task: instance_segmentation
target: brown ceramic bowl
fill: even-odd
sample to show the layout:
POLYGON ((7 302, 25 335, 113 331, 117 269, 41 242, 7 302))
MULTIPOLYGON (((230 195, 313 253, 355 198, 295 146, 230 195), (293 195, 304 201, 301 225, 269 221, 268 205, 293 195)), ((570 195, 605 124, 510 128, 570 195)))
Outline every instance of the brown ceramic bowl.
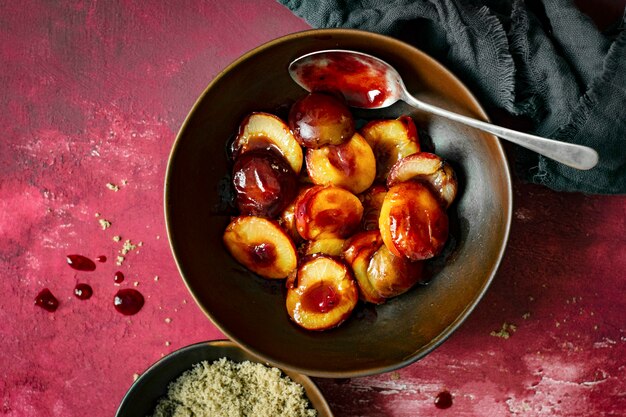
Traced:
POLYGON ((230 219, 223 201, 224 186, 230 168, 226 148, 242 119, 252 111, 278 112, 283 115, 290 104, 305 93, 289 76, 287 69, 289 63, 300 55, 317 50, 340 48, 358 50, 381 58, 397 68, 411 92, 422 99, 469 116, 488 120, 478 102, 457 78, 430 57, 406 44, 385 36, 355 30, 329 29, 296 33, 267 43, 242 56, 214 79, 191 110, 174 144, 167 172, 165 195, 165 210, 170 243, 181 274, 197 303, 223 333, 249 351, 280 368, 320 377, 356 377, 390 371, 418 360, 443 342, 467 317, 482 297, 494 276, 506 245, 511 219, 512 197, 509 171, 503 150, 496 137, 434 116, 420 113, 400 103, 384 110, 355 112, 357 118, 370 119, 410 114, 432 138, 436 153, 451 161, 459 177, 460 189, 458 200, 450 207, 451 235, 443 255, 429 263, 433 281, 428 286, 418 287, 377 307, 359 306, 350 318, 338 328, 322 332, 305 331, 291 322, 285 308, 284 282, 261 279, 237 264, 222 245, 222 235, 230 219))
MULTIPOLYGON (((167 394, 168 385, 196 364, 203 361, 212 362, 224 357, 235 362, 251 361, 265 364, 263 360, 243 350, 232 341, 219 341, 203 342, 188 346, 171 353, 157 362, 144 372, 132 385, 121 402, 115 417, 142 417, 152 415, 159 399, 167 394)), ((308 377, 285 369, 284 373, 303 387, 312 407, 316 409, 319 417, 332 417, 333 415, 324 397, 315 384, 308 377)))

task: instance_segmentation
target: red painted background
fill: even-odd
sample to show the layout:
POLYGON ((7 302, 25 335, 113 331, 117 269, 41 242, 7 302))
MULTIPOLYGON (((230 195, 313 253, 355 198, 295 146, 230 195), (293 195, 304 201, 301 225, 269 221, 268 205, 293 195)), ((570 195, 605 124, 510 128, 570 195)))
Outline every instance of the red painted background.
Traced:
MULTIPOLYGON (((273 0, 204 2, 76 1, 54 2, 33 0, 0 2, 0 243, 0 415, 12 417, 78 416, 111 416, 136 375, 165 354, 190 343, 223 337, 190 298, 177 272, 167 243, 162 206, 164 172, 169 151, 184 116, 213 76, 241 54, 273 38, 308 27, 273 0), (118 288, 137 288, 147 299, 141 313, 127 318, 113 310, 113 297, 118 288), (93 272, 77 272, 68 267, 64 256, 74 253, 109 258, 93 272), (34 306, 35 295, 47 286, 61 302, 55 314, 34 306), (144 245, 129 253, 121 267, 114 264, 122 243, 113 240, 116 235, 144 245), (86 282, 94 288, 94 297, 83 302, 72 295, 76 282, 86 282), (113 275, 118 269, 127 276, 123 284, 114 286, 113 275), (102 231, 99 219, 111 221, 111 227, 102 231), (107 189, 107 182, 120 186, 118 192, 107 189)), ((510 415, 599 416, 623 415, 626 405, 626 198, 555 193, 540 187, 515 183, 514 216, 509 246, 500 270, 488 294, 467 322, 442 346, 423 360, 396 372, 351 380, 316 380, 338 416, 506 416, 510 415), (454 405, 446 411, 433 406, 434 396, 445 388, 454 395, 454 405), (505 322, 517 326, 508 339, 495 336, 505 322)))

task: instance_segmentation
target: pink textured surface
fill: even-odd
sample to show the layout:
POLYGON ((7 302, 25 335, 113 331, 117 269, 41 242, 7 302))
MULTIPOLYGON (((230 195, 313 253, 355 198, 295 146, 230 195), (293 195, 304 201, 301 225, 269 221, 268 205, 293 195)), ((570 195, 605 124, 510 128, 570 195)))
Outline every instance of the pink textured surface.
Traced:
MULTIPOLYGON (((0 416, 112 416, 136 373, 140 373, 163 355, 187 344, 223 337, 194 304, 178 274, 167 243, 162 210, 162 187, 168 153, 181 122, 198 95, 216 74, 239 55, 273 38, 308 27, 274 1, 156 2, 49 2, 37 0, 0 3, 0 126, 4 135, 0 143, 0 276, 0 416), (143 310, 133 317, 122 316, 113 309, 112 300, 118 288, 133 288, 134 282, 147 299, 143 310), (76 272, 67 266, 65 256, 72 253, 109 258, 93 272, 76 272), (33 305, 35 295, 46 286, 61 300, 59 309, 51 314, 33 305), (116 234, 144 245, 128 254, 122 266, 115 266, 115 257, 122 244, 112 241, 116 234), (88 282, 95 291, 91 300, 80 301, 71 294, 76 282, 88 282), (120 269, 127 277, 120 287, 113 285, 113 274, 120 269), (102 231, 95 213, 113 224, 102 231), (114 193, 105 184, 115 183, 121 188, 114 193)), ((622 415, 626 407, 626 320, 626 198, 558 194, 536 186, 516 184, 514 220, 508 250, 492 287, 473 315, 445 344, 423 360, 397 372, 347 381, 317 380, 337 416, 411 416, 420 415, 497 416, 515 415, 596 416, 622 415), (448 410, 436 410, 432 401, 443 388, 453 393, 454 405, 448 410), (490 335, 506 322, 518 327, 507 340, 490 335)))

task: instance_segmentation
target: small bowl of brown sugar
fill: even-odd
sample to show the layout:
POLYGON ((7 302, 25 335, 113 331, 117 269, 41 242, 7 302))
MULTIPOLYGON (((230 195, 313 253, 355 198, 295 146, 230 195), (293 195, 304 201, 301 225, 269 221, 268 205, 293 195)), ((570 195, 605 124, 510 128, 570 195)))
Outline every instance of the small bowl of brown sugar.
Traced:
POLYGON ((333 415, 322 394, 310 378, 298 373, 273 367, 229 341, 221 340, 199 343, 179 349, 158 361, 137 378, 124 397, 116 413, 116 417, 163 417, 186 416, 203 417, 240 416, 329 417, 333 415))

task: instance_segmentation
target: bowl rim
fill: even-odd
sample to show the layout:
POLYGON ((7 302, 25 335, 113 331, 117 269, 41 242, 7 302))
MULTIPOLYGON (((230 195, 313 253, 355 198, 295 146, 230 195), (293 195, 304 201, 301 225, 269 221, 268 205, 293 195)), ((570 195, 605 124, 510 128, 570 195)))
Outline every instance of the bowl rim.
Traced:
MULTIPOLYGON (((241 351, 251 357, 245 359, 249 361, 273 367, 276 367, 270 363, 266 363, 264 359, 247 351, 240 345, 230 340, 222 339, 200 342, 185 346, 171 352, 158 360, 148 367, 131 385, 122 398, 116 411, 115 417, 119 417, 123 407, 138 388, 145 380, 150 380, 162 365, 175 359, 175 357, 198 350, 224 347, 241 351)), ((334 415, 325 397, 317 385, 309 376, 290 370, 287 370, 296 374, 304 383, 292 380, 305 388, 311 389, 315 393, 320 404, 314 404, 309 395, 305 394, 311 406, 318 412, 329 417, 333 417, 334 415)), ((285 370, 277 367, 285 375, 285 370)), ((231 360, 228 356, 223 356, 231 360)))
POLYGON ((349 371, 323 371, 296 366, 271 358, 240 340, 217 322, 201 303, 185 277, 177 255, 176 245, 173 241, 168 202, 170 198, 171 188, 170 178, 172 174, 172 164, 190 120, 194 117, 206 95, 228 72, 262 51, 280 43, 304 37, 336 35, 356 35, 376 38, 412 49, 425 60, 434 65, 457 83, 460 89, 464 92, 482 120, 491 122, 482 106, 473 94, 462 81, 445 66, 429 55, 412 45, 392 37, 372 32, 357 29, 329 28, 327 29, 312 29, 296 32, 270 40, 248 51, 233 61, 215 76, 203 91, 187 114, 177 134, 168 158, 164 184, 164 213, 168 242, 180 276, 196 304, 222 333, 244 350, 278 368, 292 371, 305 375, 326 378, 348 378, 369 376, 403 368, 421 359, 438 347, 454 333, 465 321, 483 298, 494 278, 502 261, 509 239, 513 208, 513 194, 510 167, 501 141, 494 134, 484 133, 494 139, 499 158, 503 164, 503 179, 506 186, 506 196, 504 200, 506 205, 504 237, 497 254, 497 259, 474 300, 465 307, 453 322, 427 344, 422 347, 419 353, 409 355, 402 360, 392 365, 364 367, 349 371))

